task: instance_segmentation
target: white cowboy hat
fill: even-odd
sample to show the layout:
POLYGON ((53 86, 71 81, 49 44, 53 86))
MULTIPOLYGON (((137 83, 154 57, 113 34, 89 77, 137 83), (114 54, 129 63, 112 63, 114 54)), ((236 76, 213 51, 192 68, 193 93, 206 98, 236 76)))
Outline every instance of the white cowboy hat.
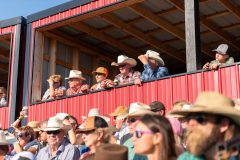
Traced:
POLYGON ((93 108, 89 110, 88 117, 98 116, 99 117, 103 118, 106 122, 110 122, 110 118, 102 115, 100 114, 100 110, 97 108, 93 108))
POLYGON ((86 79, 82 76, 82 72, 77 70, 71 70, 69 74, 69 77, 64 78, 66 79, 77 78, 85 81, 86 79))
POLYGON ((165 64, 162 58, 161 58, 159 53, 151 50, 148 50, 145 55, 146 56, 150 58, 154 59, 159 62, 161 66, 164 66, 165 64))
POLYGON ((227 54, 228 46, 227 44, 220 44, 217 48, 212 51, 215 51, 221 54, 227 54))
POLYGON ((136 66, 137 62, 135 59, 127 57, 128 56, 123 55, 119 55, 117 61, 118 62, 112 62, 111 65, 114 66, 118 66, 122 64, 130 64, 132 68, 133 67, 136 66))
POLYGON ((62 121, 68 116, 70 116, 66 113, 58 113, 54 116, 56 117, 60 120, 62 121))
POLYGON ((69 125, 64 125, 61 120, 56 117, 50 117, 47 123, 47 127, 42 130, 45 131, 54 131, 62 129, 60 130, 66 130, 66 131, 71 129, 71 126, 69 125))
POLYGON ((141 116, 146 115, 144 114, 149 114, 154 115, 155 113, 151 111, 151 109, 149 105, 139 102, 134 102, 136 103, 131 103, 129 108, 128 117, 141 116))
POLYGON ((0 130, 0 145, 7 145, 8 144, 8 140, 7 142, 6 137, 3 130, 0 130))
POLYGON ((177 110, 169 112, 169 114, 186 116, 192 113, 203 113, 216 115, 220 115, 226 117, 233 120, 239 127, 240 125, 240 112, 234 108, 234 104, 232 100, 229 98, 218 93, 214 92, 203 92, 199 94, 196 101, 194 105, 193 105, 189 108, 184 108, 180 110, 177 110))

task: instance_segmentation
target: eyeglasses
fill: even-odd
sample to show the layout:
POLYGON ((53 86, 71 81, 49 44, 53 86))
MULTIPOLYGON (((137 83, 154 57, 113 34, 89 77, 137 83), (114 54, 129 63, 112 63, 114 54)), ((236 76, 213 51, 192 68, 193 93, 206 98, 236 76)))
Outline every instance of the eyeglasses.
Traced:
POLYGON ((199 124, 204 124, 202 123, 206 122, 207 119, 205 115, 201 114, 191 114, 186 117, 188 121, 192 119, 197 121, 199 124))
POLYGON ((54 131, 46 131, 46 133, 50 135, 50 134, 57 135, 61 132, 61 130, 58 130, 54 131))
POLYGON ((137 130, 134 132, 134 136, 137 138, 141 138, 143 134, 155 134, 151 131, 145 131, 137 130))
POLYGON ((127 121, 127 123, 133 123, 137 121, 139 119, 133 118, 128 118, 127 121))

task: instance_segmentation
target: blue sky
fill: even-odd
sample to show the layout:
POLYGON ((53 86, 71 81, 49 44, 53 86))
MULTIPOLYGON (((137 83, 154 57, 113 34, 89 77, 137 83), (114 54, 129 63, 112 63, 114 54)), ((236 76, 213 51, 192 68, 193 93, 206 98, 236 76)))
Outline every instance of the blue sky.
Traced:
POLYGON ((1 2, 0 7, 1 5, 0 14, 0 20, 3 20, 19 16, 27 17, 27 16, 37 12, 48 8, 53 7, 60 4, 70 1, 71 0, 1 0, 1 2))

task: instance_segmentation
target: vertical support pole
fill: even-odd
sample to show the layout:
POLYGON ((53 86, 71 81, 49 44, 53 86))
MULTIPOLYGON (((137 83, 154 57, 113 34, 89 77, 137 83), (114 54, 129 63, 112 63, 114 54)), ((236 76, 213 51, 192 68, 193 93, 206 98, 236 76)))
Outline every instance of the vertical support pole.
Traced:
POLYGON ((56 70, 56 57, 57 45, 57 41, 54 39, 52 39, 50 45, 50 54, 49 69, 49 75, 51 75, 55 74, 56 70))
POLYGON ((201 58, 200 39, 200 33, 199 14, 199 1, 197 0, 185 0, 185 23, 186 43, 186 56, 187 72, 192 71, 194 71, 201 68, 201 58))
POLYGON ((73 51, 73 60, 72 65, 73 63, 72 68, 72 69, 79 70, 79 59, 80 55, 79 57, 79 52, 78 48, 74 48, 73 51))

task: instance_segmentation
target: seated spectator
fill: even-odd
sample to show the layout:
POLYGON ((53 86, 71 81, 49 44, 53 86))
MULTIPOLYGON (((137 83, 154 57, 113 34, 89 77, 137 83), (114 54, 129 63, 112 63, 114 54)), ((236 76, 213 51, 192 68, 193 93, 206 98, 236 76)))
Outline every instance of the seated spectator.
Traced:
POLYGON ((66 88, 64 86, 60 86, 62 85, 62 80, 61 75, 51 75, 47 81, 48 81, 49 85, 49 89, 47 89, 47 90, 44 94, 42 100, 52 99, 57 98, 64 96, 66 92, 66 88))
POLYGON ((134 146, 135 153, 145 155, 148 157, 148 160, 173 160, 177 159, 177 157, 175 149, 175 142, 174 135, 170 122, 165 117, 158 115, 144 115, 144 116, 140 118, 138 123, 136 125, 136 130, 135 130, 133 138, 134 146))
POLYGON ((9 150, 8 143, 6 139, 6 137, 3 130, 0 130, 0 160, 4 160, 5 155, 7 154, 9 150))
POLYGON ((131 68, 135 66, 136 66, 137 63, 135 59, 131 58, 128 57, 124 55, 120 55, 119 57, 118 55, 118 60, 116 64, 116 62, 112 62, 111 66, 117 66, 119 68, 120 74, 116 75, 114 79, 115 84, 118 85, 122 85, 135 83, 135 79, 137 78, 139 79, 141 75, 142 74, 138 71, 135 71, 131 68))
POLYGON ((105 144, 110 142, 111 133, 109 130, 107 122, 102 118, 97 116, 93 116, 87 118, 85 123, 79 128, 78 132, 81 133, 82 133, 82 138, 85 143, 86 147, 88 147, 90 150, 82 155, 80 159, 83 160, 81 159, 87 160, 93 158, 94 155, 96 151, 96 148, 102 144, 105 144))
MULTIPOLYGON (((212 92, 204 92, 199 94, 195 103, 192 107, 180 110, 171 111, 170 114, 177 115, 185 116, 188 121, 188 133, 187 137, 186 142, 187 151, 182 154, 178 159, 180 160, 191 159, 197 159, 195 158, 204 159, 212 159, 210 160, 217 159, 222 159, 218 151, 217 152, 217 147, 220 143, 228 141, 238 137, 240 132, 239 128, 240 124, 240 112, 234 108, 233 100, 218 93, 212 92)), ((228 159, 227 157, 223 159, 228 159)))
POLYGON ((151 110, 153 112, 154 112, 159 115, 164 116, 165 116, 165 111, 166 111, 165 107, 163 103, 159 101, 155 101, 150 104, 151 110))
POLYGON ((0 87, 0 106, 6 106, 7 105, 6 94, 6 89, 4 87, 0 87))
POLYGON ((67 94, 68 96, 81 93, 85 93, 89 91, 90 86, 86 84, 83 84, 83 81, 87 80, 82 76, 82 72, 77 70, 71 70, 69 75, 70 76, 64 79, 68 79, 69 89, 68 87, 67 94))
POLYGON ((209 69, 211 70, 218 69, 219 66, 226 65, 234 63, 234 58, 229 56, 227 52, 228 48, 228 45, 226 44, 222 44, 218 46, 217 49, 212 50, 216 52, 215 58, 216 59, 210 62, 211 63, 207 62, 203 67, 203 69, 209 69))
POLYGON ((43 130, 47 133, 47 137, 48 145, 40 150, 36 158, 36 160, 44 160, 55 159, 74 160, 78 160, 80 156, 79 150, 71 144, 70 145, 69 141, 64 138, 65 134, 65 131, 68 131, 71 127, 72 126, 64 125, 62 122, 62 121, 55 117, 51 117, 48 121, 47 127, 44 129, 43 130))
POLYGON ((156 52, 151 50, 148 50, 145 55, 141 55, 137 58, 143 63, 144 67, 144 71, 143 71, 141 76, 141 81, 140 80, 137 80, 139 81, 135 83, 140 85, 142 80, 143 81, 146 81, 156 79, 161 77, 168 76, 169 75, 168 70, 166 67, 164 67, 165 64, 163 60, 159 55, 160 54, 156 52))
POLYGON ((93 91, 94 90, 104 89, 108 87, 114 87, 115 85, 113 81, 109 79, 107 79, 108 74, 108 70, 104 67, 98 67, 96 70, 96 71, 91 72, 95 75, 97 84, 94 85, 89 89, 93 91))

